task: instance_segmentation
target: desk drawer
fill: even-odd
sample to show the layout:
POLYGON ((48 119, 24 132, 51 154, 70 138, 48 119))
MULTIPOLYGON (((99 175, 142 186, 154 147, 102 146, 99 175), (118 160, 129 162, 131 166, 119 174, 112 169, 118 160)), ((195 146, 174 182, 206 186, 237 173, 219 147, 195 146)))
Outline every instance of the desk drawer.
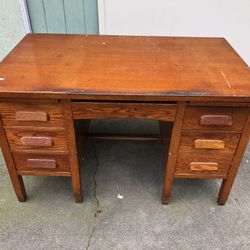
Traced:
POLYGON ((222 178, 226 177, 228 173, 229 169, 231 165, 231 160, 228 160, 226 156, 224 158, 219 155, 212 155, 210 156, 205 153, 201 154, 193 153, 179 153, 176 166, 175 173, 175 177, 179 177, 183 178, 187 177, 194 178, 216 178, 214 177, 222 178))
POLYGON ((46 154, 28 154, 14 153, 13 156, 16 166, 17 171, 49 171, 56 172, 61 171, 66 172, 70 172, 69 156, 67 155, 46 154))
POLYGON ((240 138, 240 134, 236 134, 232 133, 231 134, 217 133, 182 133, 180 141, 179 152, 184 153, 192 153, 212 155, 213 156, 214 154, 221 155, 221 157, 226 156, 227 160, 231 160, 233 158, 234 154, 239 142, 240 138))
POLYGON ((38 127, 40 128, 24 127, 6 127, 5 131, 12 151, 29 150, 46 150, 50 149, 53 150, 66 151, 67 147, 64 128, 58 127, 49 128, 38 127))
POLYGON ((246 108, 242 108, 220 107, 187 107, 186 109, 183 126, 183 130, 202 131, 227 131, 238 132, 242 131, 246 123, 250 110, 250 109, 246 108))
POLYGON ((48 102, 41 103, 33 102, 0 102, 0 114, 2 118, 3 124, 5 126, 64 126, 64 121, 63 114, 62 105, 57 102, 52 103, 48 102))
POLYGON ((148 103, 113 103, 111 102, 99 103, 77 102, 73 102, 72 107, 73 115, 74 119, 100 119, 107 118, 105 119, 118 118, 130 118, 147 119, 167 121, 174 121, 176 113, 177 108, 177 104, 162 104, 154 103, 156 104, 148 103))

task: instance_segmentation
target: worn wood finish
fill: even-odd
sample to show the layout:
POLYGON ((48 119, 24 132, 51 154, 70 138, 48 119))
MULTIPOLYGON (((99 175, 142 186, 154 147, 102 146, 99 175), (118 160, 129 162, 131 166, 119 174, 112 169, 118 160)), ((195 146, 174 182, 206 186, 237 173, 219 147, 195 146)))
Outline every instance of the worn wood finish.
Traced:
POLYGON ((250 111, 250 109, 246 108, 226 107, 187 107, 187 111, 184 119, 183 130, 200 131, 219 131, 223 132, 227 131, 234 132, 242 132, 244 128, 246 122, 250 111), (218 124, 212 124, 210 119, 210 124, 204 125, 201 124, 201 120, 203 116, 208 117, 214 116, 226 117, 232 117, 232 125, 225 124, 219 124, 218 118, 216 121, 214 119, 212 120, 218 124))
POLYGON ((16 121, 36 121, 47 122, 49 117, 48 118, 48 113, 39 111, 32 112, 30 111, 17 111, 15 115, 16 121))
POLYGON ((20 202, 24 202, 26 199, 26 192, 23 181, 22 176, 18 176, 16 172, 15 164, 10 151, 7 138, 5 134, 1 118, 1 115, 0 117, 0 143, 4 158, 6 162, 7 167, 12 183, 13 186, 17 197, 20 202))
POLYGON ((81 162, 84 161, 86 152, 86 148, 88 139, 89 139, 88 132, 91 120, 87 120, 83 119, 85 120, 75 120, 74 123, 75 130, 76 140, 78 154, 78 158, 79 166, 81 162))
POLYGON ((52 138, 50 137, 39 137, 35 136, 37 137, 31 136, 24 136, 19 140, 21 140, 21 144, 25 146, 43 147, 51 147, 53 143, 52 138))
POLYGON ((66 151, 68 150, 67 146, 66 141, 65 129, 61 127, 21 127, 6 127, 5 129, 8 140, 12 151, 29 150, 35 150, 39 149, 44 150, 49 149, 53 150, 66 151))
POLYGON ((163 204, 168 204, 170 197, 172 188, 173 178, 174 180, 175 167, 177 159, 178 150, 181 133, 182 123, 183 125, 183 120, 185 112, 185 103, 179 102, 177 108, 177 112, 172 131, 171 139, 169 148, 167 164, 166 162, 165 167, 165 174, 163 186, 162 201, 163 204))
POLYGON ((85 159, 85 157, 87 141, 89 138, 88 129, 89 131, 90 122, 92 121, 88 120, 75 120, 74 123, 76 139, 78 154, 78 159, 79 163, 85 159))
POLYGON ((223 179, 227 178, 227 174, 222 174, 214 173, 212 175, 210 171, 210 175, 208 171, 206 171, 206 174, 201 174, 196 171, 192 171, 192 173, 175 173, 174 178, 179 179, 223 179))
POLYGON ((218 169, 219 164, 214 162, 191 162, 190 165, 190 170, 193 171, 217 171, 218 169))
POLYGON ((202 115, 200 119, 200 125, 203 126, 232 126, 233 124, 232 117, 229 115, 202 115))
POLYGON ((28 168, 33 168, 50 169, 55 169, 56 167, 56 161, 53 159, 27 159, 26 164, 28 168))
POLYGON ((160 138, 161 140, 163 154, 164 160, 164 165, 168 164, 167 163, 169 150, 171 134, 173 126, 173 123, 161 121, 159 121, 160 138))
MULTIPOLYGON (((250 108, 250 103, 244 102, 246 103, 242 102, 241 103, 235 102, 230 102, 232 103, 226 102, 227 103, 223 102, 220 102, 217 101, 213 102, 206 102, 205 105, 207 107, 242 107, 246 108, 246 107, 250 108)), ((193 106, 197 107, 198 106, 203 106, 204 108, 204 102, 198 102, 200 101, 192 102, 193 101, 189 102, 189 106, 193 106)))
POLYGON ((212 101, 249 102, 250 90, 249 86, 250 78, 250 71, 244 62, 224 39, 220 38, 145 37, 131 36, 99 36, 28 34, 0 64, 0 75, 2 79, 0 87, 0 98, 46 98, 55 99, 122 100, 126 99, 130 101, 134 100, 157 101, 175 100, 184 101, 212 101))
POLYGON ((48 168, 52 173, 55 172, 69 172, 70 174, 70 169, 69 156, 64 154, 59 155, 55 153, 51 154, 42 153, 38 154, 30 153, 25 153, 21 152, 23 153, 15 153, 13 154, 13 158, 15 162, 17 171, 31 171, 35 172, 48 171, 48 168))
POLYGON ((62 101, 64 108, 64 112, 65 124, 67 132, 66 134, 67 138, 68 147, 70 159, 71 176, 72 180, 72 184, 75 200, 75 202, 79 203, 82 202, 82 191, 80 175, 80 169, 78 159, 79 161, 77 150, 77 144, 75 136, 75 129, 74 125, 72 109, 71 108, 71 104, 70 100, 64 100, 62 101))
POLYGON ((204 154, 209 155, 213 157, 213 155, 218 155, 223 158, 223 157, 229 159, 230 161, 233 157, 239 141, 240 139, 240 134, 235 133, 231 134, 219 133, 210 133, 206 132, 204 133, 198 132, 200 133, 182 133, 182 135, 180 141, 179 152, 189 153, 204 154))
POLYGON ((26 171, 28 170, 23 171, 19 170, 21 171, 17 171, 17 175, 20 176, 60 176, 71 177, 71 172, 66 172, 58 171, 60 172, 54 171, 50 171, 52 170, 46 171, 26 171))
MULTIPOLYGON (((224 179, 218 198, 218 204, 225 204, 232 186, 250 135, 249 121, 250 107, 250 71, 244 62, 224 39, 216 38, 137 37, 109 36, 46 35, 30 35, 26 36, 0 64, 0 113, 2 120, 0 128, 0 141, 14 188, 20 201, 24 201, 26 196, 21 175, 48 176, 71 176, 72 184, 76 202, 81 202, 82 196, 78 158, 83 161, 84 144, 87 140, 89 119, 126 118, 152 119, 160 121, 160 136, 165 156, 165 173, 162 198, 162 203, 168 203, 174 178, 217 178, 224 179)), ((110 139, 115 138, 107 134, 110 139)))
POLYGON ((244 155, 245 150, 248 144, 250 136, 250 115, 249 113, 247 124, 246 122, 245 127, 242 135, 235 155, 227 178, 224 179, 221 186, 217 201, 219 205, 224 205, 227 200, 229 195, 235 179, 242 159, 244 155))
POLYGON ((61 104, 57 102, 46 102, 38 101, 40 102, 24 100, 18 102, 9 100, 8 102, 4 101, 0 101, 0 109, 2 117, 3 126, 53 126, 57 127, 64 126, 64 122, 62 108, 61 104))
POLYGON ((177 105, 175 104, 155 104, 145 103, 147 104, 139 103, 99 103, 77 102, 73 102, 72 107, 73 115, 74 119, 97 119, 106 118, 104 119, 113 118, 127 118, 148 119, 168 121, 174 121, 175 117, 177 105))
POLYGON ((225 141, 223 140, 216 140, 200 139, 196 139, 194 143, 195 147, 195 148, 200 149, 224 149, 225 147, 225 141))
POLYGON ((230 159, 224 158, 223 158, 219 155, 214 155, 216 156, 204 154, 183 153, 179 153, 178 158, 176 164, 175 173, 175 177, 181 176, 184 175, 189 175, 193 177, 194 178, 212 178, 214 174, 215 175, 219 175, 221 179, 223 176, 224 178, 227 176, 231 163, 230 159), (214 165, 215 162, 216 164, 217 169, 208 169, 204 168, 204 169, 200 168, 200 170, 192 168, 192 165, 196 164, 200 165, 202 163, 207 165, 205 166, 211 165, 209 164, 214 165))

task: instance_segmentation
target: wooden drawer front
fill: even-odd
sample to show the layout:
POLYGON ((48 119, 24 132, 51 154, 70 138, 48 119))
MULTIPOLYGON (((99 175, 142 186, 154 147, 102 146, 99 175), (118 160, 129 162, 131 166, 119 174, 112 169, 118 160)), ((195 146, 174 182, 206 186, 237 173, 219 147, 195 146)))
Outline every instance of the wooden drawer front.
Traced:
POLYGON ((9 127, 5 129, 8 140, 12 151, 23 150, 38 150, 48 149, 64 151, 67 149, 64 129, 59 127, 57 128, 33 128, 13 127, 9 127))
POLYGON ((222 178, 227 176, 231 163, 231 161, 226 157, 221 157, 217 155, 213 155, 209 156, 205 154, 185 153, 180 153, 178 157, 175 172, 175 176, 178 177, 190 177, 199 178, 207 178, 211 177, 212 178, 218 176, 218 178, 222 178))
POLYGON ((242 131, 244 127, 248 117, 250 109, 246 108, 242 108, 220 107, 187 107, 186 109, 183 126, 183 130, 190 130, 197 131, 195 130, 204 131, 212 130, 229 131, 238 131, 238 132, 242 131))
POLYGON ((196 154, 203 153, 213 155, 215 154, 223 156, 227 156, 230 161, 233 158, 235 151, 239 142, 240 136, 240 134, 236 134, 232 133, 233 134, 207 133, 182 133, 180 141, 179 152, 184 153, 198 153, 196 154))
POLYGON ((40 171, 60 171, 69 172, 70 170, 69 158, 68 155, 54 155, 56 154, 50 155, 46 154, 42 154, 36 155, 38 154, 28 154, 14 153, 14 159, 16 166, 17 171, 35 171, 33 170, 40 171))
POLYGON ((176 112, 177 106, 176 104, 157 104, 123 103, 97 103, 73 102, 72 107, 74 119, 88 119, 101 118, 99 119, 106 118, 130 118, 147 119, 169 121, 174 121, 176 112))
POLYGON ((42 104, 34 103, 28 103, 4 102, 0 102, 0 112, 4 126, 31 126, 29 125, 36 126, 64 126, 64 121, 63 114, 62 105, 58 103, 40 103, 42 104))

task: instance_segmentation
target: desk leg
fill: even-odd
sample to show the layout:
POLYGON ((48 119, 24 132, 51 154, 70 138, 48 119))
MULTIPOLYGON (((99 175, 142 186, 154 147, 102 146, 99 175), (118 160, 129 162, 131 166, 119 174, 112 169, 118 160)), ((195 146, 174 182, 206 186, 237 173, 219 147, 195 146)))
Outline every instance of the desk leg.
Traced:
POLYGON ((169 148, 170 144, 170 140, 173 126, 172 127, 172 123, 168 122, 160 121, 159 123, 160 135, 162 147, 163 154, 164 160, 164 165, 167 164, 169 148))
POLYGON ((64 107, 65 123, 67 140, 69 153, 70 161, 71 174, 73 191, 76 203, 81 203, 82 201, 82 191, 81 186, 80 171, 78 159, 77 145, 76 143, 75 132, 73 116, 72 117, 71 101, 69 100, 63 100, 64 107))
POLYGON ((173 127, 172 132, 169 150, 167 153, 168 154, 167 161, 165 164, 165 175, 163 187, 162 199, 162 203, 164 204, 168 204, 171 194, 172 186, 174 178, 174 174, 177 157, 179 144, 181 133, 181 129, 182 127, 185 110, 185 104, 186 103, 182 102, 178 104, 177 112, 173 127))
POLYGON ((20 202, 24 202, 26 199, 26 194, 25 187, 23 181, 22 176, 18 176, 16 170, 14 161, 12 157, 8 143, 1 120, 0 121, 0 143, 2 150, 3 154, 7 167, 12 183, 14 189, 17 197, 20 202))
POLYGON ((227 178, 223 180, 219 193, 217 201, 219 205, 224 205, 227 200, 234 182, 243 157, 248 144, 250 136, 250 114, 245 128, 243 132, 237 149, 227 178))

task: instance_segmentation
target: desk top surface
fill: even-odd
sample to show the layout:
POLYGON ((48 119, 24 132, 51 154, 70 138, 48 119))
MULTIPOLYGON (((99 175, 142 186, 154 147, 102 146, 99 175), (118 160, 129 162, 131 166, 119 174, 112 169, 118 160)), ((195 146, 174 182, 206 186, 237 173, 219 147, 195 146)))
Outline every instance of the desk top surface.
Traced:
POLYGON ((0 98, 55 98, 119 100, 150 100, 154 101, 175 100, 223 100, 234 100, 250 102, 250 69, 225 40, 221 38, 200 38, 166 37, 106 36, 29 34, 22 40, 0 64, 0 98))

